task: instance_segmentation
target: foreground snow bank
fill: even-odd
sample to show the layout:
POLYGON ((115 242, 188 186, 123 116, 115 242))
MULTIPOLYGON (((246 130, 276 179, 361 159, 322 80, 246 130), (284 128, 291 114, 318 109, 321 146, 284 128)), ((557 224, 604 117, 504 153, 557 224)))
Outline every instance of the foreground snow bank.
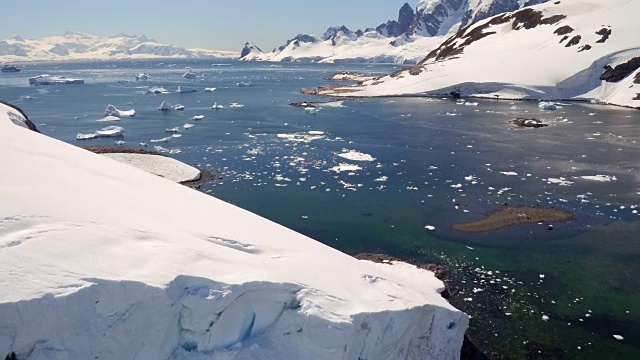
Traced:
POLYGON ((156 175, 178 183, 198 180, 201 175, 200 170, 177 160, 166 156, 147 154, 125 153, 106 153, 102 155, 114 160, 130 165, 156 175))
POLYGON ((367 359, 458 359, 468 317, 451 306, 439 295, 444 285, 431 273, 403 263, 391 265, 359 261, 315 241, 234 206, 143 171, 15 126, 11 119, 21 115, 9 107, 0 104, 0 199, 0 334, 0 356, 14 351, 20 359, 367 359), (47 173, 46 182, 39 175, 47 173))

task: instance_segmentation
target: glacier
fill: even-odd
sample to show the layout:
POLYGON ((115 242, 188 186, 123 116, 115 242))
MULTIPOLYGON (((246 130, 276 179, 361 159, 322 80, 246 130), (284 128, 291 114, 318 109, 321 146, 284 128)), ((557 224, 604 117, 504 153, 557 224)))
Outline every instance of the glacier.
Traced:
POLYGON ((131 166, 45 136, 25 128, 28 118, 17 109, 0 103, 0 199, 0 336, 0 357, 15 351, 18 359, 217 359, 346 359, 458 359, 469 317, 442 299, 443 283, 432 273, 401 262, 379 263, 357 260, 323 244, 225 202, 131 166))

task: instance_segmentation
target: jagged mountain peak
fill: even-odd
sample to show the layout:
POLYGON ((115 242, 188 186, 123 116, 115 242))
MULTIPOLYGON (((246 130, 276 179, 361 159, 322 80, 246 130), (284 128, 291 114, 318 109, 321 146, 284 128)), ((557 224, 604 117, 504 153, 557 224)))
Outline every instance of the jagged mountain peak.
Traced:
POLYGON ((19 42, 23 42, 25 41, 24 38, 23 38, 18 34, 17 34, 12 37, 9 39, 14 40, 19 42))

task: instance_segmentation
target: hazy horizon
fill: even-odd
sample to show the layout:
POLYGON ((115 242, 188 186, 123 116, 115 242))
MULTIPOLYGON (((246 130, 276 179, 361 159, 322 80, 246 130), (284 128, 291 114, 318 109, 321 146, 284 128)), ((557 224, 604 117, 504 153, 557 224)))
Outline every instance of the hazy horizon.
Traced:
POLYGON ((397 18, 398 10, 407 1, 414 7, 418 1, 394 0, 375 2, 368 0, 351 0, 347 2, 336 0, 300 4, 292 0, 283 0, 275 4, 257 0, 247 0, 242 2, 195 0, 188 5, 179 5, 171 7, 148 0, 133 1, 113 0, 107 6, 104 2, 71 0, 62 3, 43 0, 33 0, 26 6, 16 6, 9 12, 0 12, 0 20, 3 25, 0 29, 0 42, 17 34, 24 38, 33 39, 64 34, 69 31, 107 37, 122 33, 145 35, 160 42, 188 48, 201 48, 239 51, 246 41, 252 41, 265 51, 269 51, 299 33, 322 34, 329 26, 344 25, 354 30, 374 27, 386 21, 397 18))

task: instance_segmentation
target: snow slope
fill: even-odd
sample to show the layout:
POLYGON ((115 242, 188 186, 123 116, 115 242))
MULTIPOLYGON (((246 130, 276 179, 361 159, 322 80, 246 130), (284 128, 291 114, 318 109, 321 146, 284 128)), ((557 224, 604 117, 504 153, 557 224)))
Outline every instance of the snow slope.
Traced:
POLYGON ((444 285, 433 274, 402 263, 391 265, 356 260, 313 240, 229 204, 141 170, 24 129, 21 113, 0 103, 0 289, 0 357, 15 351, 19 359, 317 359, 458 359, 464 334, 469 318, 448 304, 439 294, 444 285))
POLYGON ((565 99, 588 100, 640 108, 640 85, 639 69, 631 65, 635 57, 640 57, 640 23, 634 17, 640 10, 640 2, 632 0, 564 0, 559 3, 551 2, 478 22, 449 38, 416 67, 398 73, 364 82, 363 86, 323 93, 341 96, 382 96, 420 94, 447 94, 453 90, 460 90, 463 96, 497 97, 519 99, 565 99), (605 72, 605 66, 614 67, 629 62, 623 78, 605 81, 600 79, 605 72))
POLYGON ((544 2, 549 0, 421 0, 415 10, 407 3, 399 11, 397 20, 392 20, 373 28, 353 31, 344 26, 331 27, 321 36, 300 34, 269 53, 264 53, 251 43, 246 43, 239 59, 251 61, 292 61, 329 63, 350 62, 395 63, 415 64, 424 58, 425 54, 438 46, 445 38, 471 23, 498 14, 519 9, 523 7, 544 2))
POLYGON ((239 53, 228 51, 219 51, 200 49, 191 49, 158 43, 156 40, 141 36, 125 34, 121 34, 110 37, 104 37, 70 32, 66 32, 63 36, 52 36, 39 39, 25 39, 17 35, 9 39, 0 42, 0 62, 41 61, 122 59, 137 58, 159 58, 163 57, 182 58, 222 57, 227 58, 237 57, 239 53))

